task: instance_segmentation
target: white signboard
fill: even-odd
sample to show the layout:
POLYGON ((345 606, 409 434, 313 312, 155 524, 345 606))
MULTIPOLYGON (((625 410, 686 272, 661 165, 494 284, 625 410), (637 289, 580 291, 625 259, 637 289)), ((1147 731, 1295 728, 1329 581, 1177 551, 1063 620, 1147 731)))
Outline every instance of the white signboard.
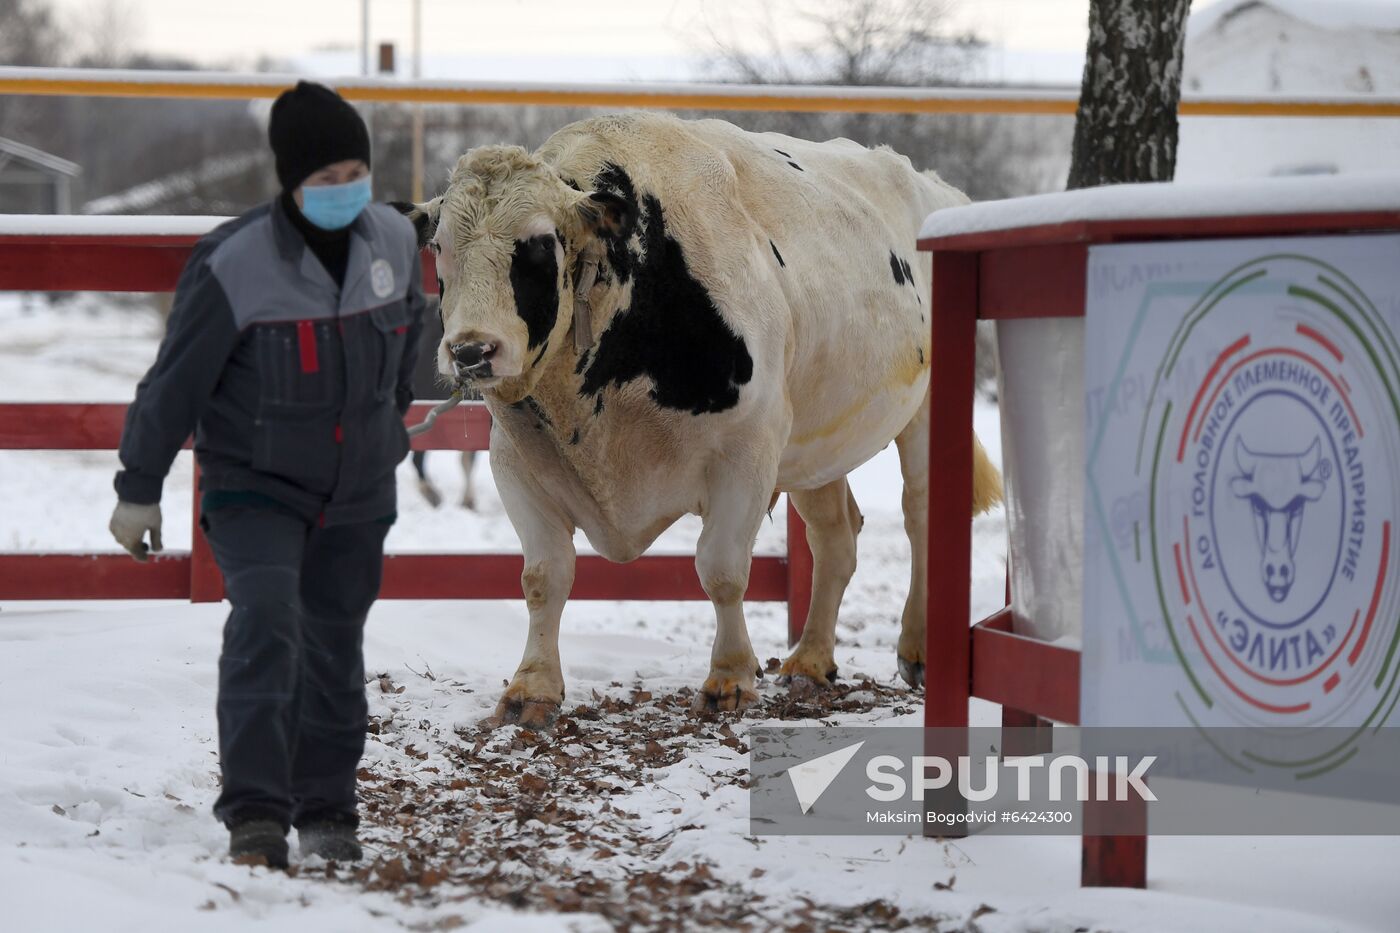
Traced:
POLYGON ((1090 250, 1086 320, 1086 469, 1082 723, 1088 725, 1259 725, 1328 736, 1306 763, 1318 767, 1344 760, 1353 740, 1395 716, 1400 684, 1400 360, 1400 235, 1108 245, 1090 250))

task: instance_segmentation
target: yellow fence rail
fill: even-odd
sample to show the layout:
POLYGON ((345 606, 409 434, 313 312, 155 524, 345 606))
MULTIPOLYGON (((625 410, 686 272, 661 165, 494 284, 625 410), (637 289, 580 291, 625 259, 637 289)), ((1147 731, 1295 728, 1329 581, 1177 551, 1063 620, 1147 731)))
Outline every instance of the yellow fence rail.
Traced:
MULTIPOLYGON (((1074 115, 1079 91, 1073 88, 916 88, 665 83, 607 83, 553 84, 522 82, 401 81, 393 78, 346 77, 323 80, 348 99, 356 101, 471 105, 500 105, 815 112, 1074 115)), ((299 79, 292 75, 11 67, 0 67, 0 94, 159 98, 245 99, 272 98, 299 79)), ((1185 95, 1178 110, 1182 116, 1245 117, 1400 117, 1400 98, 1361 95, 1287 98, 1185 95)))

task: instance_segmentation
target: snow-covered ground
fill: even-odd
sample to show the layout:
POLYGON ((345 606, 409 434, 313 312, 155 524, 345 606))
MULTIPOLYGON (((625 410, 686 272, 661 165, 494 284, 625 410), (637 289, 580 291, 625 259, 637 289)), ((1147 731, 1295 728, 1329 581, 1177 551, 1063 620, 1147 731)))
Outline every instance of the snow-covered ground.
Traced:
MULTIPOLYGON (((217 789, 213 707, 222 606, 161 602, 8 603, 0 609, 0 881, 5 930, 427 929, 598 930, 627 926, 599 903, 640 910, 649 898, 685 908, 656 922, 676 928, 884 929, 908 922, 925 929, 1000 931, 1394 931, 1400 901, 1391 878, 1400 850, 1397 839, 1153 838, 1147 891, 1080 890, 1077 838, 974 838, 953 844, 918 838, 750 837, 741 740, 748 725, 794 713, 770 677, 758 714, 686 732, 679 699, 705 675, 713 624, 708 604, 570 603, 561 639, 573 731, 541 750, 515 728, 487 734, 479 726, 518 660, 526 617, 519 602, 383 601, 372 613, 366 643, 370 698, 374 725, 365 761, 367 822, 376 862, 358 876, 307 867, 294 877, 226 863, 224 832, 208 813, 217 789), (523 818, 521 806, 541 806, 537 788, 571 788, 577 772, 597 773, 611 794, 562 793, 546 805, 586 814, 590 825, 523 818), (627 742, 653 734, 658 747, 628 758, 627 742)), ((58 309, 0 294, 0 400, 126 400, 154 353, 159 324, 153 315, 88 297, 58 309)), ((854 690, 820 716, 828 722, 918 723, 920 697, 905 693, 894 674, 894 648, 908 572, 896 460, 888 449, 853 477, 865 517, 858 572, 844 602, 837 661, 854 690)), ((106 549, 114 454, 0 452, 0 550, 106 549)), ((400 473, 400 517, 390 548, 496 550, 516 544, 483 464, 479 465, 480 513, 423 505, 406 466, 400 473)), ((979 618, 1001 603, 1004 519, 999 511, 974 524, 973 614, 979 618)), ((167 487, 167 547, 188 547, 189 462, 183 454, 167 487)), ((760 658, 784 655, 783 606, 751 605, 750 628, 760 658)), ((1001 459, 996 409, 980 404, 976 425, 993 458, 1001 459)), ((461 487, 453 456, 428 458, 450 503, 461 487)), ((691 549, 699 525, 687 521, 666 535, 660 550, 691 549)), ((764 527, 760 550, 783 550, 783 522, 764 527)), ((974 721, 997 722, 997 708, 978 701, 974 721)))

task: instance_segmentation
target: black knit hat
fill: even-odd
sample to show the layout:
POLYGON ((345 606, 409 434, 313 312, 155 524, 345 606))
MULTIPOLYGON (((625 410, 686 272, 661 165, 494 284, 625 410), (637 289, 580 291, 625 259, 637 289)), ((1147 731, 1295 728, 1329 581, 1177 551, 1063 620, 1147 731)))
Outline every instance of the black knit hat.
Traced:
POLYGON ((292 191, 313 173, 330 164, 349 159, 359 159, 370 165, 370 142, 366 125, 354 108, 334 91, 320 84, 301 81, 294 88, 283 93, 274 102, 269 123, 269 140, 274 153, 277 176, 284 191, 292 191))

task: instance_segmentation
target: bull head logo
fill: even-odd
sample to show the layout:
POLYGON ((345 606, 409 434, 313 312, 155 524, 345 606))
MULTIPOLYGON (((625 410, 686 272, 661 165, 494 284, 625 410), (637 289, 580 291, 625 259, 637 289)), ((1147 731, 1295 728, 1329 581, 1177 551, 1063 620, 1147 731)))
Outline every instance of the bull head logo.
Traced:
POLYGON ((1261 551, 1261 574, 1270 597, 1276 604, 1286 598, 1296 578, 1294 556, 1299 539, 1304 508, 1307 502, 1319 500, 1325 489, 1325 482, 1331 466, 1320 458, 1320 442, 1316 437, 1307 450, 1299 454, 1264 454, 1250 451, 1238 435, 1233 452, 1240 474, 1231 480, 1230 489, 1236 497, 1248 500, 1252 509, 1256 534, 1261 551))

